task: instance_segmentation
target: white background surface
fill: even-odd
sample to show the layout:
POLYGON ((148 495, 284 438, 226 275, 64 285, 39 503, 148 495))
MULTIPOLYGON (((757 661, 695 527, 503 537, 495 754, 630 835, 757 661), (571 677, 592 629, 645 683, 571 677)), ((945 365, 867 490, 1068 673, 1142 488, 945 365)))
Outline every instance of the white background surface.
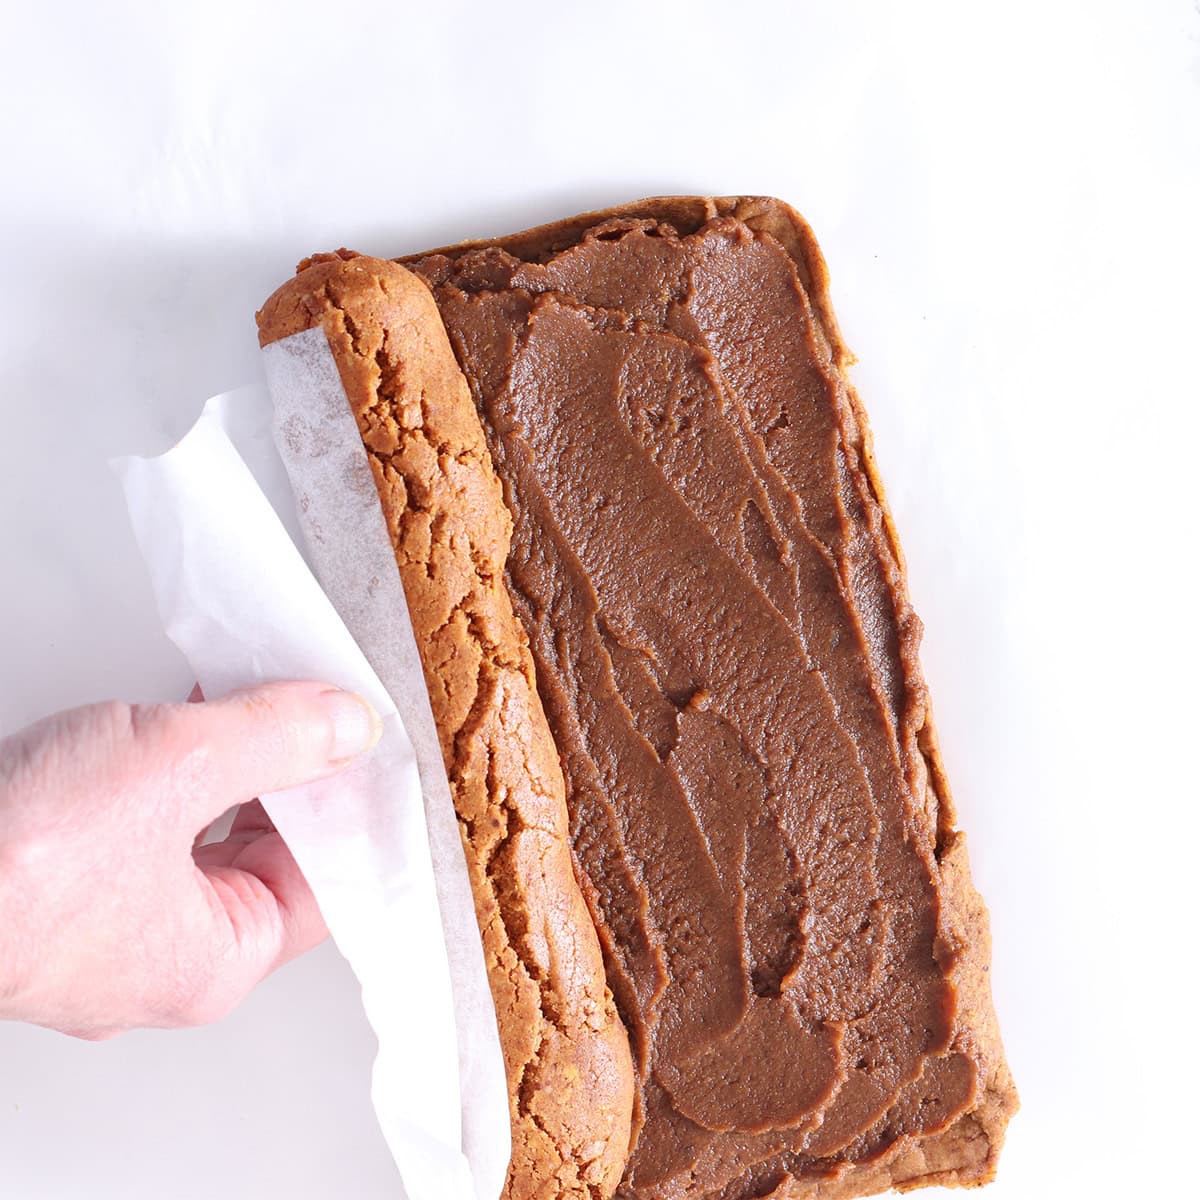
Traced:
MULTIPOLYGON (((305 253, 344 244, 384 256, 517 227, 652 193, 776 193, 804 211, 821 240, 909 562, 942 738, 978 882, 993 910, 996 1000, 1022 1100, 992 1197, 1194 1196, 1195 956, 1197 643, 1195 472, 1200 342, 1200 16, 1191 0, 1131 3, 628 5, 22 5, 5 0, 0 84, 0 572, 0 730, 84 700, 182 697, 191 681, 161 634, 106 456, 161 450, 187 428, 206 396, 257 375, 253 311, 305 253)), ((348 974, 328 947, 278 974, 221 1026, 89 1045, 31 1028, 0 1025, 0 1199, 388 1198, 396 1184, 366 1099, 370 1042, 348 974)))

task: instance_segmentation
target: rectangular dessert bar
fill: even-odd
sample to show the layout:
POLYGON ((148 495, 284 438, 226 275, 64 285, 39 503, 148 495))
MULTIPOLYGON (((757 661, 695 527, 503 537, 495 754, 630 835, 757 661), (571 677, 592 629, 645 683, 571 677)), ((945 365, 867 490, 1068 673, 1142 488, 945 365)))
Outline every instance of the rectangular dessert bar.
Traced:
POLYGON ((785 203, 763 198, 667 198, 582 216, 541 229, 401 260, 428 282, 477 406, 515 528, 505 580, 532 647, 540 693, 563 766, 574 850, 620 1012, 631 1035, 639 1101, 621 1194, 635 1198, 855 1195, 894 1185, 982 1182, 990 1177, 1015 1096, 990 1006, 986 912, 973 889, 937 749, 900 552, 829 300, 826 269, 810 229, 785 203))
POLYGON ((509 1075, 514 1144, 506 1197, 654 1200, 849 1197, 896 1187, 987 1182, 1016 1102, 990 1003, 987 913, 973 888, 938 753, 899 547, 829 301, 826 270, 811 231, 789 206, 770 198, 653 199, 505 237, 388 262, 343 252, 308 259, 258 314, 262 342, 323 325, 372 463, 417 634, 467 853, 509 1075))

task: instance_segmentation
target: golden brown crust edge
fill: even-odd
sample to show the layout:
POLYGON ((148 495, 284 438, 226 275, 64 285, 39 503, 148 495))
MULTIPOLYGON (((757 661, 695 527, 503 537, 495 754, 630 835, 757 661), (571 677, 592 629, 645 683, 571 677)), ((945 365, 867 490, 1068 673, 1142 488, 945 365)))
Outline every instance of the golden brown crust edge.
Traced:
POLYGON ((609 1197, 620 1180, 628 1150, 635 1086, 628 1041, 606 984, 599 943, 572 868, 562 773, 537 691, 526 637, 511 607, 503 576, 512 528, 478 417, 434 303, 424 284, 404 268, 382 260, 340 254, 301 264, 297 275, 268 298, 257 318, 262 346, 317 325, 324 327, 371 462, 410 610, 463 838, 508 1076, 514 1147, 504 1195, 515 1200, 609 1197))
POLYGON ((577 242, 586 230, 602 222, 623 219, 651 219, 669 224, 685 235, 718 217, 735 217, 757 233, 771 235, 790 254, 812 307, 841 403, 844 436, 851 455, 861 465, 881 524, 880 553, 889 559, 897 601, 896 619, 904 642, 909 706, 904 735, 914 774, 914 795, 924 795, 934 830, 942 900, 941 940, 959 996, 958 1036, 969 1042, 981 1069, 978 1101, 973 1109, 940 1134, 894 1148, 882 1162, 853 1167, 835 1180, 789 1185, 779 1196, 844 1200, 881 1191, 939 1184, 974 1186, 993 1178, 1006 1127, 1019 1102, 1005 1058, 990 993, 990 935, 986 908, 971 882, 964 834, 956 830, 954 808, 937 741, 930 699, 917 656, 921 629, 909 602, 903 555, 878 468, 866 412, 846 372, 854 360, 840 334, 830 298, 828 270, 812 229, 797 211, 777 198, 758 196, 654 197, 584 214, 503 237, 462 243, 396 260, 402 262, 440 253, 455 257, 480 247, 497 246, 523 259, 542 261, 577 242))

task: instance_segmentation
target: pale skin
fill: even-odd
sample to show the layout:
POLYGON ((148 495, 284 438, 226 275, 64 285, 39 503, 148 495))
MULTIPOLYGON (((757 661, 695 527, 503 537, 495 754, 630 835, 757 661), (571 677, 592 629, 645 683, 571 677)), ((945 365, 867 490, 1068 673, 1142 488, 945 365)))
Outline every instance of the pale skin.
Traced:
POLYGON ((320 682, 272 683, 207 702, 157 705, 97 704, 56 714, 0 742, 0 1019, 27 1021, 95 1041, 139 1027, 183 1027, 211 1022, 230 1012, 268 973, 322 941, 328 934, 309 887, 256 797, 334 774, 379 740, 380 719, 363 699, 320 682), (200 847, 199 838, 212 822, 237 803, 242 805, 226 839, 200 847))

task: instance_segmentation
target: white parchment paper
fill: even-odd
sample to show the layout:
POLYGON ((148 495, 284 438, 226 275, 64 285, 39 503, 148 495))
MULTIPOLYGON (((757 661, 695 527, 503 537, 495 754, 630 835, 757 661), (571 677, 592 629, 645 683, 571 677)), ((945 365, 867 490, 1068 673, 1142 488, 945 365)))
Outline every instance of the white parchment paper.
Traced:
POLYGON ((128 458, 116 464, 165 627, 187 658, 207 695, 274 678, 318 678, 356 691, 369 699, 384 717, 384 734, 374 751, 334 778, 262 798, 313 889, 334 939, 361 981, 364 1010, 380 1044, 372 1081, 372 1101, 410 1200, 496 1200, 511 1149, 502 1059, 465 864, 404 598, 364 452, 323 335, 297 344, 266 356, 278 412, 261 386, 214 397, 185 439, 157 459, 128 458), (296 529, 307 539, 313 570, 292 541, 296 529), (272 424, 282 429, 283 460, 270 446, 272 424))

